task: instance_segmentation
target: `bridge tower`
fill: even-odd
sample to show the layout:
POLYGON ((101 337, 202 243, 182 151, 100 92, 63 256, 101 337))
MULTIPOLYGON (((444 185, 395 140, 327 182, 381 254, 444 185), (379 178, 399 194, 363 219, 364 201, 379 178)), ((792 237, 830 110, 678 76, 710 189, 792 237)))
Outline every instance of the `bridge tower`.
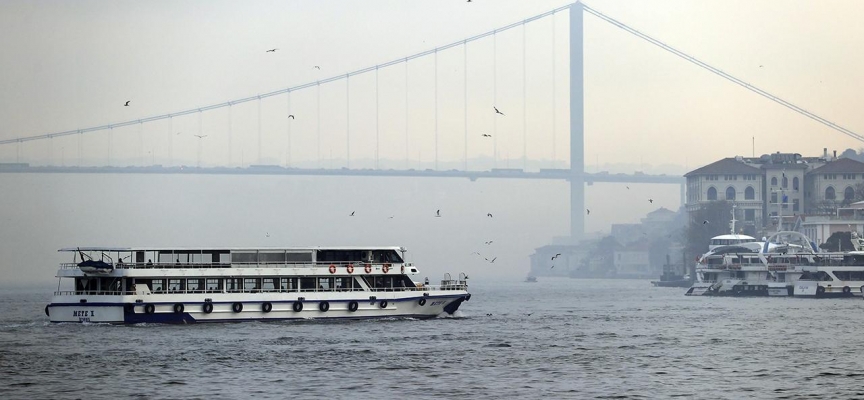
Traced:
POLYGON ((583 238, 586 211, 584 197, 585 188, 584 169, 584 85, 583 54, 583 19, 584 11, 581 3, 577 1, 570 8, 570 131, 570 189, 571 239, 575 241, 583 238))

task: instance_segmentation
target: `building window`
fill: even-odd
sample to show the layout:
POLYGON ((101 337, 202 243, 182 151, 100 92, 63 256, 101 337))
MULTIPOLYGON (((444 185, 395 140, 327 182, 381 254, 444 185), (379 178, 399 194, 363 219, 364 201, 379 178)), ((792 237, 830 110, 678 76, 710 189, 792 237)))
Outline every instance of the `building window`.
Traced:
POLYGON ((777 192, 772 192, 771 195, 771 199, 770 201, 772 204, 776 204, 777 202, 778 197, 777 192))
POLYGON ((782 187, 784 188, 788 188, 788 178, 784 175, 782 178, 782 187))
POLYGON ((734 188, 735 187, 728 187, 726 190, 726 200, 735 200, 735 196, 736 192, 734 188))
POLYGON ((777 186, 778 181, 776 177, 772 177, 771 180, 771 186, 777 186))
POLYGON ((843 179, 846 180, 854 180, 855 178, 855 174, 843 174, 843 179))
POLYGON ((745 200, 754 200, 755 198, 755 191, 752 187, 748 186, 745 190, 745 200))
POLYGON ((847 187, 844 191, 844 201, 848 203, 851 203, 854 199, 855 194, 854 193, 854 189, 850 186, 851 187, 847 187))
POLYGON ((836 180, 836 174, 824 174, 823 177, 824 179, 829 180, 836 180))
POLYGON ((833 187, 828 187, 825 191, 825 200, 835 200, 836 198, 835 191, 833 187))
POLYGON ((712 201, 717 200, 717 192, 715 188, 714 187, 710 187, 707 192, 707 200, 712 201))
POLYGON ((799 190, 799 181, 798 177, 794 177, 792 182, 793 184, 793 190, 799 190))
POLYGON ((799 199, 793 199, 793 211, 795 212, 799 211, 799 199))

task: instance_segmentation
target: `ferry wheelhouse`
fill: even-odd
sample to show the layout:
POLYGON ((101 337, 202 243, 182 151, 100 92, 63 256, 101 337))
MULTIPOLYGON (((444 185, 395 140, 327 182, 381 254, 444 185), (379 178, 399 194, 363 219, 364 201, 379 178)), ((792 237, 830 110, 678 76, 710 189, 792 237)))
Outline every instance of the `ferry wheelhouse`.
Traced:
POLYGON ((438 286, 411 280, 420 273, 415 265, 404 261, 405 248, 399 247, 215 248, 133 248, 85 247, 60 249, 72 256, 71 262, 60 264, 58 289, 44 310, 52 322, 90 322, 124 324, 147 323, 181 323, 324 318, 343 318, 352 319, 397 317, 428 318, 455 313, 463 301, 470 300, 465 274, 453 280, 448 273, 438 286))

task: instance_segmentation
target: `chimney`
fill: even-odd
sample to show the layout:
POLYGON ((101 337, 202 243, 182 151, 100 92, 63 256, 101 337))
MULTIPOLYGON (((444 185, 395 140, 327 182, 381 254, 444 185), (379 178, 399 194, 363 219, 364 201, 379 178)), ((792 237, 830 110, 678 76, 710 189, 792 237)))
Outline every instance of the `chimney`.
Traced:
POLYGON ((836 160, 837 158, 837 153, 836 155, 837 151, 835 149, 833 152, 833 159, 836 160))
POLYGON ((823 158, 827 160, 828 157, 827 148, 823 148, 823 158))

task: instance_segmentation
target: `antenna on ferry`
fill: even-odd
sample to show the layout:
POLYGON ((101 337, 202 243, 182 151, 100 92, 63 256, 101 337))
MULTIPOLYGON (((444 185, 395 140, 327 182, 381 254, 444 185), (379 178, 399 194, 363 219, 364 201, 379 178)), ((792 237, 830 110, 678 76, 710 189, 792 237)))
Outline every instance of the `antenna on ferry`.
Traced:
POLYGON ((736 221, 735 216, 735 212, 736 204, 734 203, 732 204, 731 213, 731 218, 732 216, 730 223, 730 233, 731 235, 735 235, 735 225, 736 221))

